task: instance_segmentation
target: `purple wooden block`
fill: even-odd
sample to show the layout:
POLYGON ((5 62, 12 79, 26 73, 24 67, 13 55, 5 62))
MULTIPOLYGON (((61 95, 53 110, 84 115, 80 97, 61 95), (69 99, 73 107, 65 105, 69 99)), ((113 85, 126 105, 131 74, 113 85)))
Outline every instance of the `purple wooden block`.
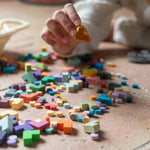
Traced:
POLYGON ((89 111, 83 111, 83 113, 87 113, 85 114, 89 115, 89 111))
POLYGON ((83 82, 83 86, 84 88, 88 88, 89 87, 89 83, 87 82, 83 82))
POLYGON ((14 89, 19 90, 19 86, 18 83, 14 83, 12 84, 11 85, 11 89, 14 89))
POLYGON ((98 108, 102 110, 102 113, 106 112, 106 108, 104 107, 100 107, 98 108))
POLYGON ((0 131, 0 146, 1 146, 6 142, 7 138, 7 132, 5 131, 0 131))
POLYGON ((36 79, 37 80, 41 80, 42 76, 40 71, 32 71, 33 74, 36 79))
POLYGON ((16 143, 18 141, 18 137, 15 135, 11 135, 7 138, 10 140, 16 140, 16 143))
POLYGON ((27 120, 26 119, 25 124, 27 124, 33 120, 27 120))
POLYGON ((52 88, 50 87, 49 86, 46 90, 47 93, 49 93, 49 91, 52 91, 52 88))
POLYGON ((14 132, 17 136, 21 136, 24 130, 34 130, 34 129, 31 125, 27 124, 31 122, 31 119, 30 122, 24 124, 18 125, 14 127, 14 132))
POLYGON ((74 76, 75 81, 76 80, 80 80, 80 77, 76 76, 74 76))
POLYGON ((115 102, 119 104, 122 104, 123 103, 123 99, 117 98, 116 98, 115 102))
POLYGON ((18 66, 18 64, 14 62, 10 63, 9 62, 9 66, 14 66, 15 68, 15 70, 18 66))
POLYGON ((105 103, 101 103, 100 106, 102 107, 106 107, 106 104, 105 103))
POLYGON ((41 105, 43 105, 43 101, 41 100, 37 100, 36 103, 41 103, 41 105))
POLYGON ((95 101, 95 104, 101 105, 101 102, 97 101, 95 101))
POLYGON ((58 74, 60 73, 56 73, 52 76, 55 77, 55 82, 60 83, 62 82, 62 77, 63 79, 62 75, 58 74))
POLYGON ((19 90, 26 91, 26 85, 23 83, 19 83, 19 90))
POLYGON ((12 119, 13 125, 14 126, 18 125, 18 119, 17 121, 15 116, 8 116, 12 119))
POLYGON ((15 147, 16 145, 16 140, 12 139, 8 139, 10 140, 7 140, 7 145, 10 147, 15 147))
POLYGON ((58 128, 57 125, 53 125, 53 132, 56 133, 58 132, 58 128))
POLYGON ((50 82, 48 82, 47 81, 46 86, 50 86, 50 82))
POLYGON ((90 136, 92 140, 99 140, 99 134, 97 133, 91 133, 90 136))
POLYGON ((78 72, 78 76, 82 75, 82 73, 80 72, 78 72))
POLYGON ((81 76, 80 79, 81 80, 84 82, 85 82, 85 76, 81 76))
POLYGON ((5 98, 0 100, 0 108, 8 108, 9 106, 9 101, 11 98, 12 97, 7 97, 5 98))
POLYGON ((111 95, 112 99, 113 97, 114 103, 116 99, 119 98, 123 100, 123 102, 125 102, 127 97, 127 93, 125 92, 118 91, 114 91, 111 95))
POLYGON ((58 98, 55 96, 51 96, 51 101, 54 102, 54 99, 58 98))

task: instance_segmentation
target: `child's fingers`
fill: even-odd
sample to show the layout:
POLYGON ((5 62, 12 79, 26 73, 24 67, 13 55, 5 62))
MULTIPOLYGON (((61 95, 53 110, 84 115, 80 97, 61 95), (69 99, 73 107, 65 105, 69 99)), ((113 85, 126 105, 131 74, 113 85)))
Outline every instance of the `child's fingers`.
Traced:
POLYGON ((47 24, 46 22, 49 32, 51 32, 53 34, 54 34, 55 37, 64 43, 68 43, 69 41, 69 37, 68 39, 66 31, 62 28, 64 27, 61 27, 60 23, 55 21, 54 19, 51 19, 47 20, 47 24))
POLYGON ((55 18, 57 22, 58 21, 68 33, 69 35, 74 36, 76 35, 76 29, 74 25, 67 15, 63 12, 65 11, 59 10, 55 12, 53 16, 54 20, 55 18))
POLYGON ((47 43, 52 46, 54 46, 58 45, 54 39, 53 40, 52 36, 53 38, 52 33, 49 32, 46 26, 45 26, 42 31, 41 34, 41 38, 47 43))
POLYGON ((72 21, 75 26, 77 26, 81 25, 81 20, 77 12, 74 7, 71 3, 67 4, 66 4, 64 8, 65 13, 69 16, 70 20, 72 21))

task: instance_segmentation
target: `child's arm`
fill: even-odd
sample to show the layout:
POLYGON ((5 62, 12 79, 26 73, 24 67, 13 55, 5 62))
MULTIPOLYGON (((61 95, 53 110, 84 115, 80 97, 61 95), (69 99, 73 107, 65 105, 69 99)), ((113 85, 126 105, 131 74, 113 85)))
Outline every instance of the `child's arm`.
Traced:
POLYGON ((116 0, 83 0, 76 3, 74 8, 72 4, 69 4, 65 5, 63 10, 60 10, 54 13, 52 18, 49 18, 46 23, 46 25, 42 32, 41 36, 43 39, 45 41, 50 45, 58 52, 60 56, 67 57, 79 55, 83 55, 89 53, 91 53, 97 49, 98 44, 106 38, 108 34, 111 20, 113 13, 116 9, 120 7, 119 4, 114 2, 116 0), (81 25, 81 21, 82 19, 82 23, 86 28, 92 40, 91 43, 89 39, 89 41, 85 43, 85 42, 78 40, 77 41, 74 37, 76 33, 75 28, 76 30, 76 26, 81 25))

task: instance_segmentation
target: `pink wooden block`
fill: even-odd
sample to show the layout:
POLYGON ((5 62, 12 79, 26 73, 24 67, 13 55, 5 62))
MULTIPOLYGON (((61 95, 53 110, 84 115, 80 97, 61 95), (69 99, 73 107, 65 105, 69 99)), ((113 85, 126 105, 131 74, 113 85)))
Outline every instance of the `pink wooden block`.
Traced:
POLYGON ((46 129, 44 128, 46 128, 50 126, 50 122, 46 121, 36 122, 37 121, 32 121, 27 124, 31 125, 34 129, 39 129, 41 133, 42 132, 46 129))
POLYGON ((41 103, 41 105, 43 105, 43 101, 41 100, 37 100, 36 103, 41 103))
POLYGON ((75 67, 70 67, 66 68, 63 68, 62 67, 61 72, 67 72, 71 73, 75 71, 75 67))
POLYGON ((95 85, 100 83, 100 77, 96 76, 94 77, 86 77, 86 83, 87 81, 90 85, 91 84, 95 85))

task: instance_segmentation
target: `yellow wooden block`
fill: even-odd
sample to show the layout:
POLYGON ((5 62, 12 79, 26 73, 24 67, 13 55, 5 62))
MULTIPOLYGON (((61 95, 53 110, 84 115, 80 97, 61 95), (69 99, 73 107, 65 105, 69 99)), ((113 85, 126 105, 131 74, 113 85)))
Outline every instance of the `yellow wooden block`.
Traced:
POLYGON ((63 101, 59 100, 57 101, 56 102, 57 106, 62 106, 63 105, 63 101))
POLYGON ((41 122, 43 120, 39 119, 36 119, 33 121, 37 122, 41 122))
POLYGON ((56 85, 52 85, 51 87, 52 89, 56 89, 56 85))
POLYGON ((63 99, 59 99, 64 103, 67 103, 67 99, 65 98, 61 98, 63 99))
POLYGON ((82 88, 83 86, 83 81, 81 80, 69 80, 70 83, 79 83, 79 88, 82 88))
POLYGON ((51 127, 53 127, 53 125, 57 125, 57 121, 51 121, 50 126, 51 127))
POLYGON ((59 87, 63 89, 61 90, 66 90, 66 86, 65 85, 60 85, 59 87))
POLYGON ((60 87, 57 87, 58 92, 62 92, 64 90, 60 87))
POLYGON ((114 88, 114 91, 120 91, 128 93, 127 94, 128 96, 130 91, 128 87, 122 86, 120 87, 118 87, 114 88))
POLYGON ((81 25, 76 28, 77 33, 75 37, 75 38, 80 40, 87 41, 89 40, 89 35, 85 30, 84 26, 81 26, 81 25))
POLYGON ((54 85, 54 83, 52 82, 50 82, 50 86, 54 85))
POLYGON ((21 120, 19 120, 18 123, 20 125, 25 123, 21 120))
POLYGON ((41 48, 43 52, 47 52, 47 47, 46 46, 42 46, 41 48))
POLYGON ((54 111, 53 110, 49 110, 46 112, 48 116, 53 117, 54 115, 54 111))
POLYGON ((57 111, 56 114, 57 117, 63 117, 63 112, 59 111, 57 111))
POLYGON ((34 106, 36 102, 34 101, 30 101, 29 103, 31 107, 35 107, 34 106))
POLYGON ((115 75, 115 73, 114 72, 110 72, 111 76, 114 77, 115 75))
POLYGON ((89 121, 89 116, 85 116, 83 119, 83 123, 88 123, 89 121))
POLYGON ((0 60, 3 60, 7 62, 9 60, 5 57, 1 57, 0 60))
POLYGON ((70 109, 69 111, 68 109, 68 115, 70 116, 71 113, 75 112, 74 109, 70 109))
POLYGON ((1 119, 6 116, 8 115, 15 116, 18 121, 19 117, 19 114, 15 111, 11 110, 7 110, 5 111, 0 113, 0 119, 1 119))
POLYGON ((17 110, 24 106, 24 100, 21 98, 11 98, 9 101, 9 105, 12 106, 12 109, 17 110))
POLYGON ((61 94, 57 94, 53 95, 56 96, 58 98, 62 97, 59 95, 61 94))
POLYGON ((91 95, 90 98, 90 100, 92 100, 96 101, 97 100, 97 96, 95 95, 91 95))
POLYGON ((56 98, 55 100, 54 98, 54 103, 56 104, 58 100, 59 102, 60 98, 56 98))
POLYGON ((73 108, 74 112, 80 112, 80 106, 74 106, 73 108))

